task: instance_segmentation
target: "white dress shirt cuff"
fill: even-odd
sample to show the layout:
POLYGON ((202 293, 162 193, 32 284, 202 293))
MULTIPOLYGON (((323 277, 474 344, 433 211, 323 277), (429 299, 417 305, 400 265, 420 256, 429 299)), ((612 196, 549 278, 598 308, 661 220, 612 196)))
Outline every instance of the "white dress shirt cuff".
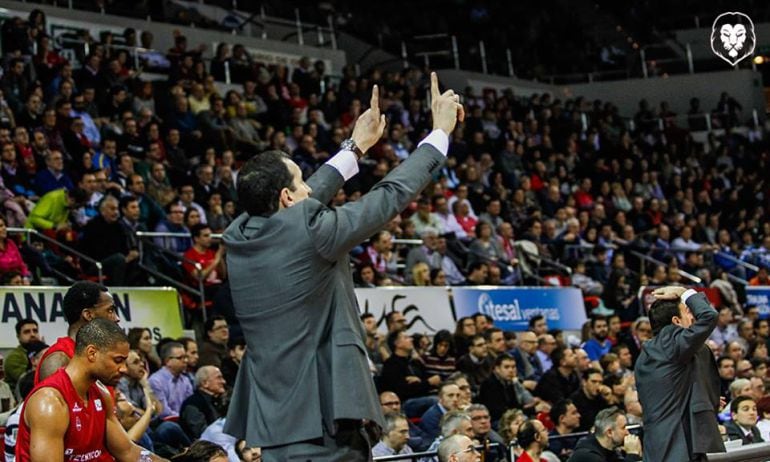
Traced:
POLYGON ((447 155, 449 144, 449 137, 443 130, 439 129, 435 129, 418 144, 418 147, 426 143, 430 144, 439 151, 445 156, 447 155))
POLYGON ((693 295, 697 294, 698 292, 692 289, 687 289, 680 297, 681 302, 686 304, 687 300, 688 299, 693 295))
POLYGON ((347 181, 359 172, 357 155, 354 152, 346 150, 341 150, 326 163, 336 169, 343 177, 345 181, 347 181))

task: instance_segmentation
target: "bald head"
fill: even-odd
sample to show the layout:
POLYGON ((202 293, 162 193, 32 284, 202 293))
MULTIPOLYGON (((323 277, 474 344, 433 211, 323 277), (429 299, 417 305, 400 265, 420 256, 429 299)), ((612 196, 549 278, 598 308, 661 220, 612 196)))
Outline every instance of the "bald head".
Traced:
POLYGON ((521 350, 522 350, 529 354, 534 354, 537 348, 538 342, 537 337, 535 333, 530 331, 526 331, 521 334, 518 341, 521 350))

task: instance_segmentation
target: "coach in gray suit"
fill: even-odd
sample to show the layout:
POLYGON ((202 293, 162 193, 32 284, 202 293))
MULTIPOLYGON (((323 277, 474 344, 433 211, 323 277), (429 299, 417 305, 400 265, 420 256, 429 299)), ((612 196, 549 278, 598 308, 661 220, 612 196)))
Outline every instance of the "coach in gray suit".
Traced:
POLYGON ((639 398, 643 409, 644 433, 643 457, 645 461, 695 461, 706 460, 705 453, 725 451, 719 431, 716 416, 720 403, 719 392, 719 379, 712 355, 704 343, 715 328, 718 314, 708 301, 704 294, 680 287, 664 287, 653 292, 657 299, 651 307, 649 315, 654 337, 644 344, 635 368, 635 375, 639 398))
POLYGON ((414 199, 444 163, 449 137, 458 121, 465 115, 453 90, 440 94, 435 73, 431 77, 433 131, 408 158, 358 200, 333 209, 326 205, 357 169, 357 159, 380 139, 386 123, 378 108, 378 89, 374 88, 370 107, 357 121, 351 138, 355 145, 343 142, 343 149, 316 172, 305 184, 298 166, 281 153, 270 151, 251 158, 239 172, 238 196, 245 211, 225 231, 230 286, 236 313, 247 341, 247 352, 236 379, 225 431, 253 446, 261 446, 264 461, 310 460, 315 461, 355 461, 371 459, 371 427, 382 427, 382 414, 369 369, 347 252, 382 228, 414 199))

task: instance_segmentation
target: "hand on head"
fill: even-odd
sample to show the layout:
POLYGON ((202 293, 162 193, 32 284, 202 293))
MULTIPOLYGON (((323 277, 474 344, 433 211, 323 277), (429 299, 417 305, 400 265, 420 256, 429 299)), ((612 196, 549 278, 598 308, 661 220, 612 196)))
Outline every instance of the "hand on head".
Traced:
POLYGON ((651 293, 656 299, 661 300, 672 300, 679 299, 681 296, 687 289, 686 287, 678 286, 667 286, 660 288, 656 289, 651 293))

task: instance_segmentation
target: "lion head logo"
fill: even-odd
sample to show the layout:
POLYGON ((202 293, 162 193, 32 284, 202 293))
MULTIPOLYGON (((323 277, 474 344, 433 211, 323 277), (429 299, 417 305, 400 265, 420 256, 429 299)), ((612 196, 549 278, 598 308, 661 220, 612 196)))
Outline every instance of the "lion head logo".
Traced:
POLYGON ((738 12, 727 12, 718 16, 713 23, 711 38, 711 43, 712 51, 718 56, 733 66, 754 52, 756 39, 753 22, 746 14, 738 12))

